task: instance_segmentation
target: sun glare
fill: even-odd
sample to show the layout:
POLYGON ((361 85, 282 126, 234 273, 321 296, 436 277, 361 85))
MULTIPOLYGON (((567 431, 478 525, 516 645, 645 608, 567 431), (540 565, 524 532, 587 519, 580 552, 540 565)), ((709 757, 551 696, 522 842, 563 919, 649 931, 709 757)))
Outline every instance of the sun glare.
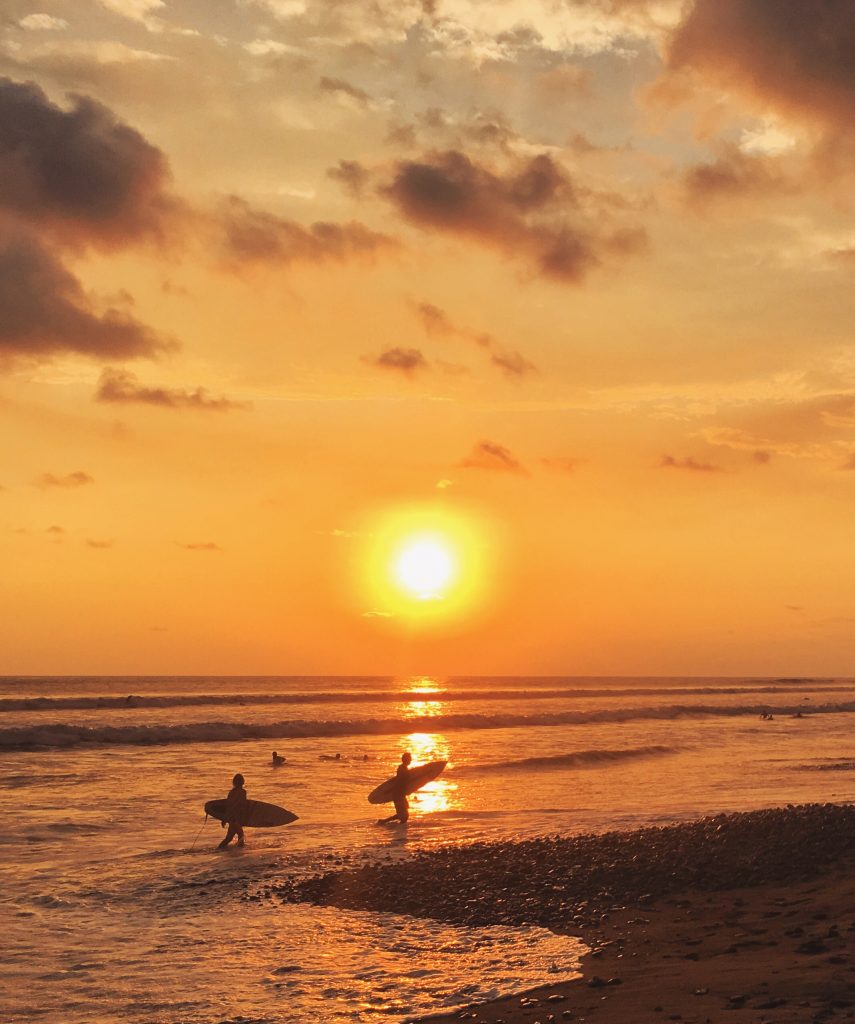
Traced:
POLYGON ((364 534, 367 538, 358 572, 360 589, 370 605, 363 613, 382 622, 399 619, 412 623, 428 623, 459 618, 472 612, 489 590, 488 581, 487 535, 483 524, 467 514, 442 506, 408 506, 382 513, 366 525, 364 534))
POLYGON ((404 541, 401 549, 393 561, 393 575, 399 587, 408 594, 420 600, 442 600, 454 584, 456 575, 456 557, 445 538, 428 536, 408 539, 404 541))

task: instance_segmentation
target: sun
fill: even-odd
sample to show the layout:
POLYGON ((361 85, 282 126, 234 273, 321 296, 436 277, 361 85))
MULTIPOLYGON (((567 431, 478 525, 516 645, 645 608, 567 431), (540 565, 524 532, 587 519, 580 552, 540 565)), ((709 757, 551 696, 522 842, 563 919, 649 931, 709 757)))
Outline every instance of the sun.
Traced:
POLYGON ((438 504, 423 504, 386 509, 367 516, 359 535, 364 538, 356 567, 356 582, 363 615, 378 622, 420 624, 463 621, 482 605, 490 587, 491 535, 482 518, 465 510, 438 504))
POLYGON ((442 600, 454 585, 458 574, 458 559, 449 539, 436 535, 407 537, 394 557, 392 571, 394 580, 403 592, 421 601, 442 600))

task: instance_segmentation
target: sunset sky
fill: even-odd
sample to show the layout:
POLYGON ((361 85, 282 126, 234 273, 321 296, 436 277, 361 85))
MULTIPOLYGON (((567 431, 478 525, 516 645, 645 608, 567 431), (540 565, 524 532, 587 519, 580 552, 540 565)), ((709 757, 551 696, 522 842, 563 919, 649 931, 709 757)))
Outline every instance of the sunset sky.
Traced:
POLYGON ((0 5, 0 673, 844 674, 855 675, 855 220, 855 7, 850 0, 431 0, 379 3, 363 0, 4 0, 0 5), (419 531, 422 522, 459 543, 463 588, 444 614, 416 615, 376 581, 383 531, 419 531))

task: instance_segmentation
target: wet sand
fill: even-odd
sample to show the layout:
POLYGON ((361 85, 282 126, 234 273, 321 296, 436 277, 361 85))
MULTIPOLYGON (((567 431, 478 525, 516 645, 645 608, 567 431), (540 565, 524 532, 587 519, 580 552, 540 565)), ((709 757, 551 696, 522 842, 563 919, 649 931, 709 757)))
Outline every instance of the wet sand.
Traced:
POLYGON ((584 960, 580 978, 434 1018, 438 1021, 506 1022, 593 1021, 608 1024, 684 1021, 688 1024, 808 1022, 855 1020, 855 806, 810 805, 721 816, 690 823, 630 832, 448 848, 418 854, 404 862, 329 873, 306 882, 280 884, 274 890, 282 898, 337 906, 401 912, 464 924, 531 923, 578 936, 593 950, 584 960))

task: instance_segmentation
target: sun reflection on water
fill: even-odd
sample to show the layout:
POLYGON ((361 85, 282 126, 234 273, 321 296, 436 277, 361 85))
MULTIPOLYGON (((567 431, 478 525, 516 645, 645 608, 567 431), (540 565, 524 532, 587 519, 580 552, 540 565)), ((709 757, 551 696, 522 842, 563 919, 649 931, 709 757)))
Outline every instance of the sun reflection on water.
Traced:
POLYGON ((434 693, 439 694, 443 692, 437 680, 427 677, 415 677, 406 684, 403 693, 417 695, 419 699, 407 701, 397 707, 399 712, 403 717, 433 717, 441 715, 445 709, 445 703, 441 699, 433 700, 426 699, 427 696, 434 693))
MULTIPOLYGON (((411 812, 420 816, 444 811, 460 809, 463 805, 458 793, 457 783, 441 776, 410 797, 411 812)), ((439 733, 412 733, 400 739, 399 744, 402 751, 408 751, 412 754, 413 764, 417 765, 436 760, 445 760, 451 763, 452 757, 449 744, 445 736, 439 733)))

